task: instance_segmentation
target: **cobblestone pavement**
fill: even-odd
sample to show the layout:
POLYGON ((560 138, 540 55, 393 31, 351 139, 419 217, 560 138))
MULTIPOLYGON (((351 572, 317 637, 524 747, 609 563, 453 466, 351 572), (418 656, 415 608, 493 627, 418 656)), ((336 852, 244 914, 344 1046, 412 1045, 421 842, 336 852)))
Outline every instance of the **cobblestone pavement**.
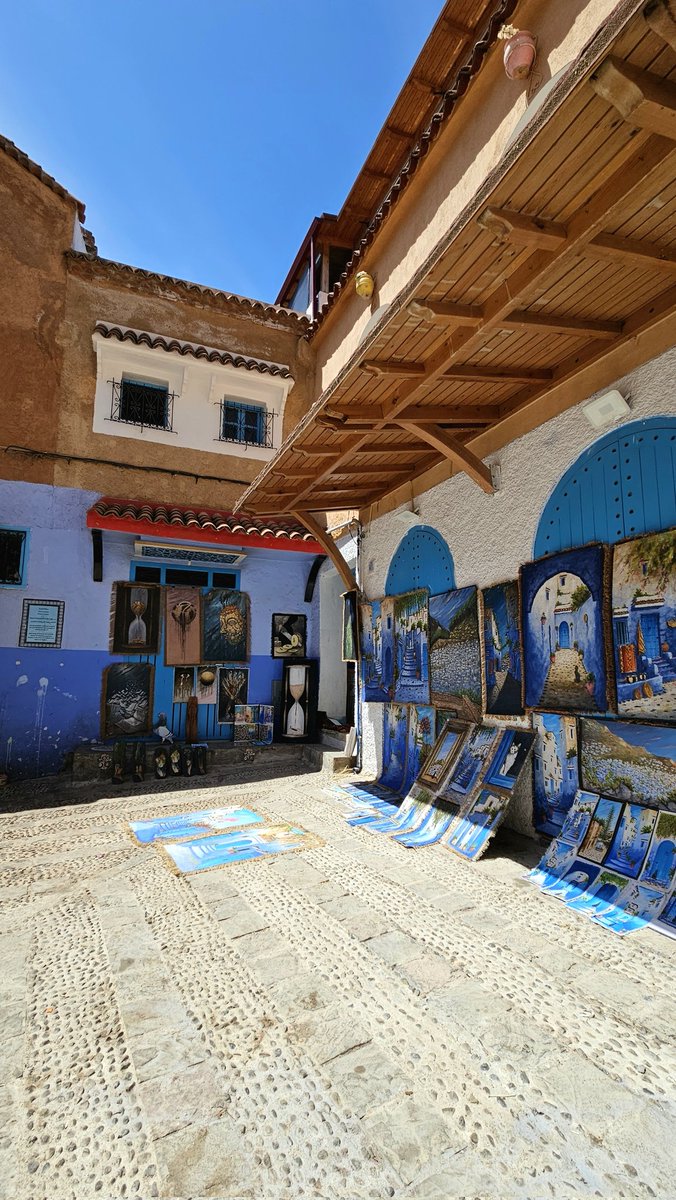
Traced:
POLYGON ((100 786, 92 803, 49 808, 49 784, 35 788, 32 809, 0 815, 1 964, 0 1195, 16 1200, 117 1200, 122 1197, 372 1200, 413 1196, 419 1200, 674 1197, 676 943, 647 931, 622 941, 542 895, 521 878, 539 854, 533 843, 502 833, 482 862, 468 865, 439 846, 413 852, 346 824, 326 782, 317 774, 280 775, 256 766, 187 789, 117 793, 100 786), (321 834, 326 844, 305 852, 178 879, 153 847, 137 848, 124 828, 124 820, 226 803, 243 803, 321 834))

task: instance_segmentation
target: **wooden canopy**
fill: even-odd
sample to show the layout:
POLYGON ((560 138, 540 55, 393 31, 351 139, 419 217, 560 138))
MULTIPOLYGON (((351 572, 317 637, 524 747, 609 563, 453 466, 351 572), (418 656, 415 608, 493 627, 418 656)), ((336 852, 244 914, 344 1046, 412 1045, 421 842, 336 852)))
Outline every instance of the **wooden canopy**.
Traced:
POLYGON ((675 342, 676 328, 676 27, 668 0, 654 0, 613 38, 610 23, 555 88, 442 242, 239 501, 249 512, 311 512, 376 505, 405 484, 421 490, 457 471, 464 471, 486 492, 493 490, 486 456, 675 342))

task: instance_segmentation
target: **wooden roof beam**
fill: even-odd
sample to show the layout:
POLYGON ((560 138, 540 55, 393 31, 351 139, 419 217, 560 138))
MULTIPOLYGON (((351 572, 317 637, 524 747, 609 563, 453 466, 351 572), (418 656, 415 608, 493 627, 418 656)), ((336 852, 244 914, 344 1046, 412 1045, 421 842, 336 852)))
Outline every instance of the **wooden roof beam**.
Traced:
POLYGON ((471 28, 443 15, 440 19, 441 24, 452 34, 464 40, 470 38, 474 32, 471 28))
POLYGON ((510 241, 514 243, 549 250, 557 250, 566 239, 567 233, 565 225, 514 211, 505 209, 496 209, 488 207, 484 210, 477 219, 479 226, 500 242, 510 241))
MULTIPOLYGON (((616 322, 589 321, 535 312, 513 312, 501 324, 506 328, 533 328, 556 333, 586 336, 609 339, 621 332, 621 325, 616 322)), ((482 307, 453 304, 445 301, 426 300, 410 302, 407 309, 415 318, 440 323, 463 325, 478 325, 483 317, 482 307)), ((632 243, 632 250, 641 251, 641 257, 645 258, 645 247, 640 243, 632 243)), ((609 250, 604 246, 599 246, 599 257, 612 255, 612 246, 609 250)), ((668 261, 670 252, 664 251, 664 255, 668 261)), ((609 238, 607 242, 612 243, 620 240, 609 238)), ((674 268, 676 271, 676 256, 674 256, 674 268)))
POLYGON ((423 300, 412 300, 407 307, 409 312, 414 318, 442 323, 451 323, 461 325, 476 325, 481 322, 483 314, 482 309, 478 306, 473 306, 429 299, 423 300))
POLYGON ((585 249, 585 255, 599 259, 616 260, 621 259, 644 269, 652 269, 662 271, 667 274, 676 274, 676 255, 670 249, 662 248, 653 244, 602 233, 597 236, 585 249))
POLYGON ((372 374, 383 376, 387 375, 392 376, 407 377, 424 375, 424 364, 416 362, 408 362, 401 360, 370 360, 366 359, 360 364, 362 369, 372 374))
POLYGON ((618 111, 625 121, 633 126, 676 140, 676 84, 610 55, 592 75, 589 82, 594 91, 603 99, 618 111))
POLYGON ((642 14, 649 28, 662 40, 676 50, 676 13, 670 0, 654 0, 654 2, 648 5, 642 14))
MULTIPOLYGON (((452 424, 461 426, 474 425, 484 425, 490 423, 494 416, 498 414, 498 409, 487 406, 463 406, 453 407, 449 405, 430 405, 426 406, 409 406, 397 414, 397 422, 399 418, 424 423, 452 424)), ((358 424, 376 424, 385 421, 389 424, 389 418, 384 416, 381 405, 367 406, 354 405, 345 410, 346 423, 348 427, 358 424)), ((515 376, 520 382, 523 376, 515 376)), ((532 380, 532 372, 527 378, 532 380)), ((483 374, 480 378, 487 378, 483 374)))
POLYGON ((500 383, 525 382, 525 383, 544 382, 552 378, 552 370, 528 368, 491 367, 471 364, 452 365, 444 373, 444 377, 462 380, 475 381, 490 381, 500 383))
POLYGON ((455 439, 438 426, 416 426, 413 422, 400 421, 401 427, 410 432, 415 432, 445 457, 459 470, 464 472, 480 486, 485 493, 492 494, 494 490, 492 482, 490 469, 475 455, 455 439))
POLYGON ((303 510, 294 510, 291 515, 310 532, 323 548, 331 560, 347 590, 357 590, 356 581, 332 537, 321 526, 310 512, 303 510))
POLYGON ((583 320, 541 313, 536 311, 515 311, 501 322, 503 327, 516 330, 533 329, 570 336, 581 336, 601 340, 612 340, 622 332, 621 322, 583 320))

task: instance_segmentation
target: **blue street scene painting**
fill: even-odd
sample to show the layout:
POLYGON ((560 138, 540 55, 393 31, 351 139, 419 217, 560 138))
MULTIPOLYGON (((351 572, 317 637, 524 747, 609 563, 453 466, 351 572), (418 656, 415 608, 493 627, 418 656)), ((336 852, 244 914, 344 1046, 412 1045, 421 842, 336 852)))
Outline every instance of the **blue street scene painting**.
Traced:
POLYGON ((387 702, 393 698, 394 686, 394 598, 385 598, 360 605, 360 629, 361 663, 364 702, 387 702))
POLYGON ((490 839, 505 815, 507 801, 504 796, 498 796, 486 789, 482 789, 467 814, 458 820, 445 844, 463 857, 474 860, 478 859, 484 852, 490 839))
POLYGON ((580 854, 585 858, 598 863, 603 862, 612 842, 622 809, 622 805, 618 802, 605 798, 600 798, 590 823, 588 831, 580 847, 580 854))
POLYGON ((410 849, 434 844, 440 841, 449 830, 455 818, 457 811, 443 809, 434 805, 429 816, 420 828, 414 831, 395 834, 393 839, 410 849))
POLYGON ((534 714, 533 727, 535 735, 533 759, 534 811, 533 823, 538 831, 554 836, 558 835, 572 803, 578 786, 578 751, 576 718, 557 714, 534 714))
POLYGON ((394 598, 394 639, 395 655, 394 678, 394 699, 400 702, 430 704, 428 628, 428 593, 426 589, 419 589, 394 598))
POLYGON ((526 878, 537 886, 544 888, 560 878, 576 859, 577 851, 576 845, 568 843, 559 838, 551 843, 537 867, 532 870, 527 874, 526 878))
POLYGON ((668 898, 662 911, 652 922, 653 927, 659 931, 667 934, 672 937, 676 937, 676 893, 668 898))
POLYGON ((657 917, 665 903, 665 896, 663 892, 648 888, 632 882, 620 893, 616 904, 591 914, 594 921, 618 934, 627 934, 643 927, 657 917))
POLYGON ((572 900, 584 893, 592 884, 600 872, 600 867, 585 862, 576 858, 562 876, 547 882, 542 888, 544 892, 565 902, 572 900))
POLYGON ((422 769, 428 757, 431 753, 435 738, 435 715, 433 707, 424 705, 410 705, 408 710, 407 750, 404 776, 400 790, 405 795, 409 792, 422 769))
POLYGON ((467 727, 458 722, 454 722, 443 729, 437 740, 422 769, 422 780, 437 788, 446 774, 447 774, 460 747, 462 740, 466 733, 467 727))
POLYGON ((613 550, 612 595, 613 636, 618 712, 623 716, 637 719, 676 722, 676 530, 670 530, 639 537, 615 546, 613 550))
POLYGON ((491 785, 512 790, 527 759, 534 739, 533 732, 511 729, 506 729, 502 734, 496 751, 486 771, 485 782, 491 785))
POLYGON ((582 785, 615 798, 636 803, 653 804, 676 811, 676 728, 667 725, 649 724, 586 718, 580 718, 580 757, 582 785))
POLYGON ((568 907, 590 916, 606 909, 611 905, 617 904, 620 894, 627 882, 626 877, 602 868, 588 890, 582 892, 573 898, 567 901, 568 907))
POLYGON ((620 871, 630 878, 637 878, 643 865, 658 814, 656 809, 646 808, 637 805, 627 804, 624 809, 605 862, 606 867, 620 871))
POLYGON ((483 591, 484 631, 484 663, 486 694, 486 712, 493 715, 519 715, 523 714, 522 689, 523 676, 521 644, 519 624, 519 603, 518 586, 515 581, 496 585, 483 591))
POLYGON ((656 888, 667 890, 673 886, 676 873, 676 814, 663 812, 658 817, 650 850, 641 878, 641 883, 656 888))
POLYGON ((232 829, 262 822, 264 818, 247 808, 227 807, 195 811, 167 817, 134 821, 129 822, 130 829, 139 843, 148 844, 158 841, 192 838, 228 829, 232 829))
POLYGON ((382 769, 378 782, 390 788, 395 792, 401 792, 406 766, 408 715, 408 706, 396 703, 390 703, 385 706, 383 716, 383 746, 382 769))
POLYGON ((608 707, 604 625, 604 548, 592 545, 562 552, 522 566, 521 573, 522 627, 524 644, 525 706, 566 711, 606 711, 608 707))
POLYGON ((481 719, 482 701, 482 672, 477 590, 474 586, 461 589, 453 589, 429 598, 429 625, 431 688, 432 703, 452 709, 454 717, 474 721, 481 719))
POLYGON ((495 726, 479 725, 469 736, 461 750, 450 777, 441 794, 445 796, 468 794, 476 783, 500 735, 500 730, 495 726))
POLYGON ((597 794, 579 790, 561 828, 561 836, 566 842, 579 846, 587 834, 592 817, 599 799, 597 794))
POLYGON ((249 832, 243 831, 206 837, 177 844, 168 844, 163 848, 170 857, 181 874, 192 873, 211 868, 283 853, 300 848, 305 844, 315 844, 316 839, 310 838, 304 830, 287 825, 276 825, 249 832))

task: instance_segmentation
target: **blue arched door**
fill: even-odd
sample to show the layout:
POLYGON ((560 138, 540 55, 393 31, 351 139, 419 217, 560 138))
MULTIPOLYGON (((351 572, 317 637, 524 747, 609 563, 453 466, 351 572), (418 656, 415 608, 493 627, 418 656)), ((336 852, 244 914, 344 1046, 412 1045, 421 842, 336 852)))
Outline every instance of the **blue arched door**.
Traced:
POLYGON ((403 537, 391 561, 385 588, 385 595, 395 595, 421 587, 428 587, 431 595, 435 595, 455 587, 454 563, 449 547, 441 535, 432 527, 421 525, 413 528, 403 537))

